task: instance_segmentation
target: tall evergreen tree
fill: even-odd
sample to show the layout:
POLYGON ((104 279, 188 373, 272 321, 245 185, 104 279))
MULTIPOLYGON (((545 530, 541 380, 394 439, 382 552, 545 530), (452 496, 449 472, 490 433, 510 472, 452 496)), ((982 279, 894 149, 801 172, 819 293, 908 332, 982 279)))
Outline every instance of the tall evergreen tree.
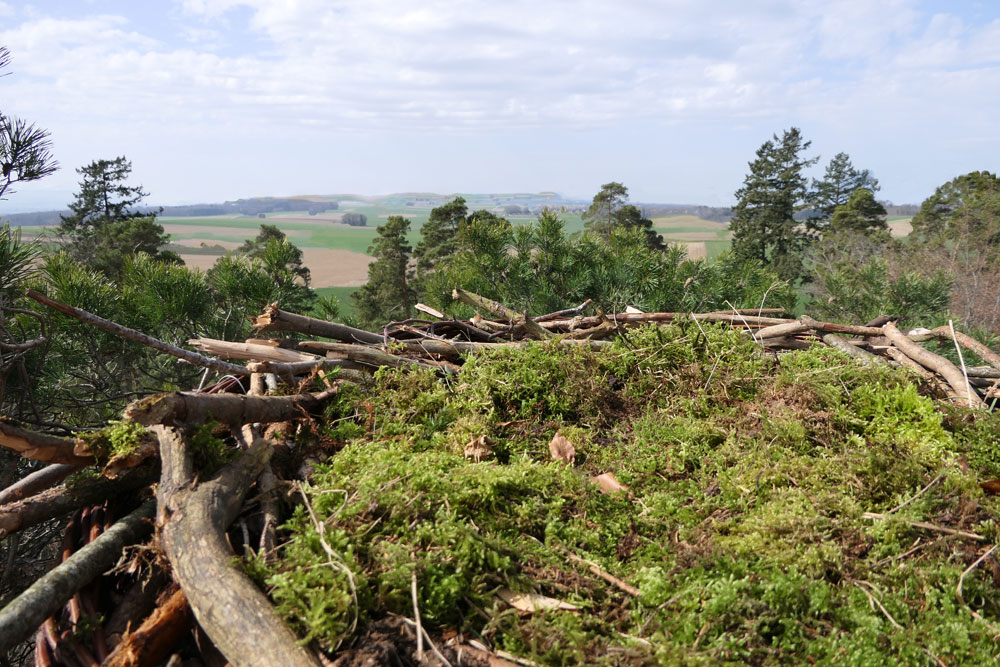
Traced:
POLYGON ((841 152, 834 156, 826 168, 824 176, 821 180, 813 179, 813 191, 809 197, 809 202, 815 213, 815 217, 810 220, 810 226, 820 230, 830 224, 835 209, 848 203, 854 193, 860 189, 867 189, 873 194, 879 191, 880 187, 877 179, 867 169, 859 170, 854 167, 848 154, 841 152))
POLYGON ((847 202, 836 207, 832 215, 829 228, 834 232, 847 231, 861 232, 868 234, 880 232, 887 235, 888 231, 885 207, 875 199, 872 191, 867 188, 858 188, 850 196, 847 202))
POLYGON ((592 231, 607 242, 616 227, 621 227, 640 230, 644 237, 646 246, 653 250, 663 250, 666 246, 661 236, 654 229, 652 220, 646 218, 636 206, 628 203, 628 188, 621 183, 613 182, 602 185, 601 190, 594 196, 591 206, 583 215, 587 231, 592 231))
POLYGON ((410 317, 411 305, 415 300, 413 285, 413 272, 410 266, 412 248, 406 238, 410 224, 406 218, 397 215, 389 217, 384 225, 377 227, 377 235, 367 252, 376 259, 368 266, 368 282, 352 294, 356 303, 358 315, 364 324, 371 326, 380 326, 390 319, 405 319, 410 317))
POLYGON ((457 197, 448 203, 432 209, 428 220, 423 226, 421 232, 422 238, 414 250, 414 255, 417 260, 417 274, 424 277, 433 270, 439 262, 455 253, 458 248, 458 236, 460 228, 465 222, 468 211, 464 198, 457 197))
POLYGON ((737 201, 731 223, 733 252, 741 259, 754 259, 772 267, 785 281, 801 277, 802 269, 801 254, 809 239, 793 216, 807 206, 808 182, 802 171, 816 162, 819 158, 806 158, 801 155, 810 148, 811 142, 803 141, 800 130, 794 127, 785 131, 780 139, 776 134, 756 151, 756 160, 749 163, 750 171, 745 178, 743 185, 735 194, 737 201))
POLYGON ((927 241, 966 239, 981 243, 986 247, 997 248, 1000 244, 1000 177, 988 171, 978 171, 959 176, 937 188, 934 194, 922 203, 920 211, 912 220, 913 232, 916 238, 927 241))
POLYGON ((157 259, 174 262, 181 261, 175 253, 160 250, 169 241, 169 237, 155 220, 158 211, 143 211, 135 207, 148 195, 141 186, 131 186, 127 184, 133 166, 124 156, 112 160, 97 160, 77 170, 83 177, 75 201, 68 205, 72 215, 62 216, 58 232, 66 241, 66 251, 75 259, 111 277, 119 275, 127 257, 139 252, 144 252, 157 259))

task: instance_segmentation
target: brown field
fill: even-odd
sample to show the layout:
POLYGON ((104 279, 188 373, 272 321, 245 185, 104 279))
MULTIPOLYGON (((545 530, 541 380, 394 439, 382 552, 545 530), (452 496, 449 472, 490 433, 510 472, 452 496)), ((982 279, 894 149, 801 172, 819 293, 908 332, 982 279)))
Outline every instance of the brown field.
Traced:
MULTIPOLYGON (((168 222, 163 225, 165 232, 174 236, 183 236, 190 237, 199 234, 213 234, 237 236, 251 238, 256 237, 257 231, 238 227, 234 227, 207 225, 197 225, 173 224, 168 222)), ((290 237, 306 236, 310 233, 306 230, 288 230, 284 232, 290 237)), ((212 239, 204 239, 209 242, 212 239)))
POLYGON ((686 245, 688 259, 694 260, 701 259, 705 259, 707 256, 707 250, 704 242, 687 242, 686 245))
POLYGON ((900 238, 909 235, 912 231, 911 219, 905 219, 889 222, 888 225, 891 236, 895 238, 900 238))
MULTIPOLYGON (((311 270, 311 287, 359 287, 367 282, 367 267, 374 259, 364 254, 338 249, 303 248, 303 263, 311 270)), ((180 254, 187 267, 208 270, 219 257, 210 255, 202 255, 180 254)))

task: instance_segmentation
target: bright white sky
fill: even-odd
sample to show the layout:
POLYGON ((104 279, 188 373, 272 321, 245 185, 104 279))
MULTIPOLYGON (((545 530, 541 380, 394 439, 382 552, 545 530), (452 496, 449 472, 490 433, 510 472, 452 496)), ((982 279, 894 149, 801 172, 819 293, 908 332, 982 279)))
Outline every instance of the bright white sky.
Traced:
POLYGON ((0 109, 50 129, 61 171, 42 182, 23 186, 0 206, 0 213, 65 205, 79 178, 74 169, 95 159, 126 155, 154 204, 187 203, 263 195, 401 192, 505 192, 550 190, 589 199, 605 181, 624 181, 635 201, 730 205, 757 147, 774 133, 798 125, 824 164, 839 150, 849 153, 857 166, 871 169, 884 185, 880 197, 899 203, 918 203, 938 185, 963 172, 1000 169, 1000 2, 889 0, 222 0, 0 0, 0 42, 12 52, 11 74, 0 79, 0 109))

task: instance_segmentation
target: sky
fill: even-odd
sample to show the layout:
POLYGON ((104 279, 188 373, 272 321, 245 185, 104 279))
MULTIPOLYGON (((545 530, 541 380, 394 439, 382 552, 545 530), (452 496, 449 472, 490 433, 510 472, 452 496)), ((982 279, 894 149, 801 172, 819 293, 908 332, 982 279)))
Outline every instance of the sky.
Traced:
POLYGON ((0 79, 0 110, 48 129, 61 170, 41 182, 24 184, 0 204, 0 213, 63 207, 78 188, 77 168, 97 159, 126 155, 152 204, 214 202, 252 196, 412 192, 555 192, 587 200, 610 180, 625 183, 634 202, 730 205, 760 144, 793 125, 812 143, 807 156, 820 156, 814 177, 836 152, 847 152, 857 167, 870 169, 882 184, 880 199, 917 204, 954 176, 976 170, 1000 171, 1000 2, 893 0, 363 0, 0 0, 0 43, 9 49, 13 60, 0 79))

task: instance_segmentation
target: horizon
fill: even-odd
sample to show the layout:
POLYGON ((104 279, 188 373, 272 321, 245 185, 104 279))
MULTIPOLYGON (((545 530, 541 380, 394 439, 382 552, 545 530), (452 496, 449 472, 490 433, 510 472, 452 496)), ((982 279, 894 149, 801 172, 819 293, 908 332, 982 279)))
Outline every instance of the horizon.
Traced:
POLYGON ((830 157, 842 151, 881 180, 880 200, 917 205, 954 176, 978 170, 998 171, 1000 136, 994 120, 1000 94, 1000 7, 982 2, 894 0, 874 6, 857 0, 797 3, 778 0, 751 9, 733 0, 706 8, 695 2, 555 5, 426 3, 417 7, 394 0, 340 5, 307 0, 282 8, 264 0, 185 0, 135 5, 124 0, 54 1, 18 6, 0 0, 0 43, 10 48, 11 62, 0 82, 4 111, 50 131, 60 171, 37 183, 19 184, 0 205, 0 214, 58 209, 71 201, 79 180, 76 169, 94 160, 124 155, 133 162, 132 183, 144 185, 152 205, 179 205, 308 192, 557 192, 567 199, 588 201, 604 182, 623 182, 635 203, 694 202, 686 205, 730 206, 759 145, 789 127, 798 126, 820 162, 807 173, 818 178, 830 157))

